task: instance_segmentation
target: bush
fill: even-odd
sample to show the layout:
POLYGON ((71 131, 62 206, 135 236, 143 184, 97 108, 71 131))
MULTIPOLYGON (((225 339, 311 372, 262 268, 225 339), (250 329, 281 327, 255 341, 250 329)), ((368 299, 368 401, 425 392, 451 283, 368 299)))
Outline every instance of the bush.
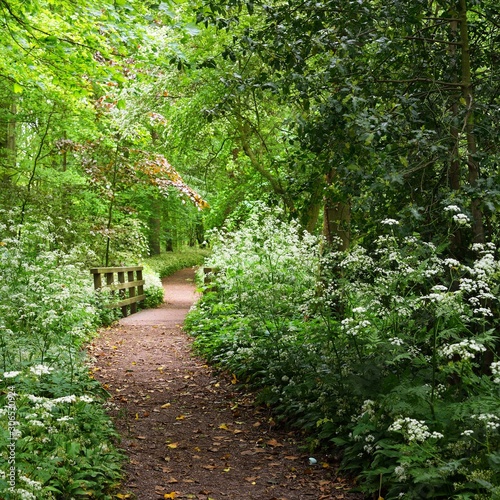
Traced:
POLYGON ((140 303, 141 308, 155 308, 164 303, 164 291, 162 283, 160 278, 157 273, 150 268, 147 264, 144 265, 143 276, 145 281, 144 292, 146 297, 144 301, 140 303))
POLYGON ((370 252, 359 245, 347 253, 332 253, 319 260, 319 242, 267 214, 253 215, 248 223, 231 234, 220 234, 206 265, 219 269, 212 286, 191 312, 186 323, 200 352, 213 362, 236 375, 238 379, 260 390, 260 400, 273 406, 279 419, 308 431, 312 445, 337 446, 344 448, 344 467, 358 474, 363 491, 387 498, 500 498, 500 362, 496 360, 499 327, 498 300, 500 267, 492 245, 475 245, 472 250, 476 257, 467 263, 448 258, 432 245, 413 237, 399 237, 393 221, 385 221, 388 233, 378 239, 370 252))
POLYGON ((88 270, 80 270, 70 256, 53 249, 58 246, 56 236, 48 221, 42 224, 26 224, 22 227, 0 226, 0 396, 0 493, 4 499, 67 498, 86 497, 111 498, 110 492, 119 480, 121 456, 112 444, 115 434, 102 406, 106 393, 88 374, 88 368, 82 347, 93 335, 99 320, 95 297, 88 270), (15 448, 8 447, 15 441, 15 448))
POLYGON ((167 277, 179 270, 190 267, 201 265, 204 259, 209 253, 207 249, 186 248, 181 250, 173 252, 167 252, 157 256, 151 257, 145 260, 146 265, 148 266, 162 278, 167 277))

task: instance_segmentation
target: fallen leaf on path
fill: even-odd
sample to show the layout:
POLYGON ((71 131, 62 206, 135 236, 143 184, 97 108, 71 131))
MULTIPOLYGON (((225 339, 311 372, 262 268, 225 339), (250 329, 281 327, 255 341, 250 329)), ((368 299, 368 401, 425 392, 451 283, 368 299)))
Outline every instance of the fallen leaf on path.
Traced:
POLYGON ((171 443, 167 445, 169 447, 167 448, 174 449, 178 447, 178 443, 171 443))
POLYGON ((175 491, 167 494, 164 494, 164 499, 175 499, 176 497, 176 493, 175 491))
POLYGON ((288 460, 297 460, 300 458, 296 456, 285 456, 284 458, 288 460))
POLYGON ((274 447, 283 447, 284 445, 278 442, 276 439, 273 438, 269 440, 265 443, 267 444, 274 447))

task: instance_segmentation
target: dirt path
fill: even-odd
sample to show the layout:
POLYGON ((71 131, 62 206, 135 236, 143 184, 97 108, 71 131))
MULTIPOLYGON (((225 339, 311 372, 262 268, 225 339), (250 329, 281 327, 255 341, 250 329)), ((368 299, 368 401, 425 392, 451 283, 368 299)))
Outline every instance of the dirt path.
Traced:
POLYGON ((326 457, 313 455, 318 464, 309 466, 309 455, 298 448, 293 434, 276 429, 270 414, 264 409, 254 407, 252 397, 238 391, 231 381, 217 375, 191 352, 191 341, 182 331, 181 326, 188 309, 196 298, 193 281, 195 272, 188 268, 164 280, 166 304, 157 309, 144 311, 123 319, 113 327, 103 330, 91 347, 96 359, 95 376, 112 395, 109 411, 122 438, 121 446, 130 459, 125 467, 126 475, 122 490, 122 498, 148 500, 169 498, 209 500, 302 500, 353 499, 361 497, 348 493, 348 484, 336 476, 335 463, 326 457))

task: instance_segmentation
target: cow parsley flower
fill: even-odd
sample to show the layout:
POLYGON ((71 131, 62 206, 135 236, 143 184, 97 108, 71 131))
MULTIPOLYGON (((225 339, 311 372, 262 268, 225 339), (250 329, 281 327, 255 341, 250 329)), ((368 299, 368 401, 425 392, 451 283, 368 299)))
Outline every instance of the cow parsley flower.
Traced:
POLYGON ((42 486, 43 485, 39 482, 31 479, 25 476, 21 475, 19 475, 19 479, 21 480, 31 488, 31 489, 36 490, 41 490, 42 486))
POLYGON ((42 364, 40 364, 30 368, 31 373, 32 373, 37 376, 40 376, 46 374, 50 374, 53 369, 53 368, 47 366, 42 364))
POLYGON ((404 418, 400 418, 394 421, 391 425, 388 430, 402 433, 409 442, 415 441, 422 442, 429 438, 439 439, 444 437, 440 432, 430 432, 428 427, 423 420, 421 421, 407 417, 404 418))
POLYGON ((472 418, 484 423, 485 426, 487 430, 496 430, 500 428, 500 419, 497 415, 489 413, 486 414, 472 415, 472 418))
POLYGON ((400 223, 399 221, 394 219, 388 218, 381 221, 382 224, 390 226, 399 225, 400 223))
POLYGON ((493 362, 490 366, 491 371, 493 376, 495 377, 494 380, 495 383, 500 384, 500 361, 496 361, 498 362, 493 362))
POLYGON ((36 427, 45 427, 45 424, 39 420, 38 420, 35 419, 30 421, 30 424, 36 427))
POLYGON ((21 372, 19 371, 11 371, 9 372, 4 372, 3 376, 5 377, 3 378, 14 378, 21 374, 21 372))
POLYGON ((406 469, 402 466, 396 466, 394 470, 394 473, 398 481, 403 482, 407 479, 406 473, 406 469))
POLYGON ((58 420, 56 421, 61 422, 65 422, 73 420, 73 417, 65 416, 61 417, 56 419, 58 420))
POLYGON ((458 213, 453 216, 453 219, 458 225, 465 226, 470 224, 470 219, 467 215, 462 213, 458 213))
POLYGON ((443 208, 445 212, 450 212, 459 213, 462 211, 461 208, 456 205, 449 205, 443 208))
POLYGON ((466 339, 461 342, 445 346, 441 349, 441 353, 443 357, 451 359, 453 356, 457 355, 463 359, 471 359, 475 357, 478 353, 486 351, 486 348, 475 340, 471 339, 466 339))
POLYGON ((392 345, 400 346, 404 345, 404 340, 398 337, 392 337, 394 338, 390 338, 389 341, 392 345))
POLYGON ((53 400, 54 403, 71 403, 76 401, 76 396, 74 395, 67 395, 69 396, 64 396, 53 400))

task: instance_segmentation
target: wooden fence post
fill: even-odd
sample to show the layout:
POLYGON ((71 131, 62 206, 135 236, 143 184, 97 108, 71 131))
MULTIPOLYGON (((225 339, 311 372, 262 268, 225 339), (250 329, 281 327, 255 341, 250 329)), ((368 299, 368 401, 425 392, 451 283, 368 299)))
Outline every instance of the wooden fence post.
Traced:
POLYGON ((113 296, 118 291, 118 300, 112 304, 108 305, 109 308, 121 308, 124 317, 128 316, 128 306, 130 306, 130 313, 137 313, 137 303, 145 299, 144 290, 143 267, 110 267, 94 268, 90 270, 94 278, 94 286, 95 290, 99 290, 103 288, 108 288, 113 296), (101 276, 105 276, 106 285, 102 285, 103 280, 101 276), (117 274, 117 282, 115 282, 114 275, 117 274), (133 278, 136 273, 136 279, 133 278))

